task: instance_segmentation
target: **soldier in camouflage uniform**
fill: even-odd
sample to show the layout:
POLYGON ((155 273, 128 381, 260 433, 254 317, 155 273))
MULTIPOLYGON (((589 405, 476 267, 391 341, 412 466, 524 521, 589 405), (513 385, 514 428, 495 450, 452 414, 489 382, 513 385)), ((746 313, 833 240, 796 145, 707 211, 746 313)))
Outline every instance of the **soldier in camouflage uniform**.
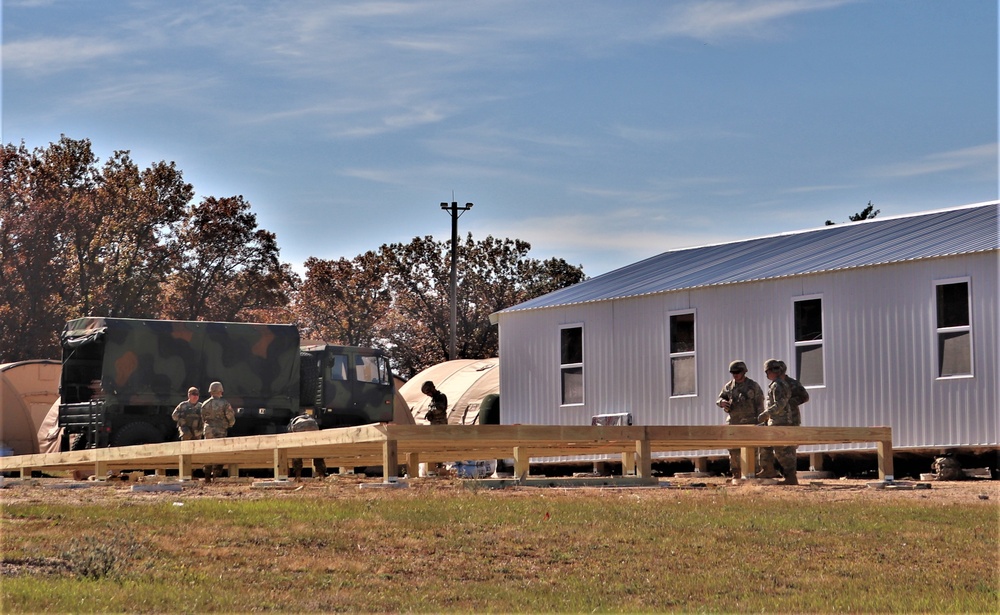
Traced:
MULTIPOLYGON (((309 431, 318 431, 319 427, 316 419, 308 414, 302 414, 293 418, 289 425, 289 432, 295 433, 309 431)), ((314 477, 324 478, 327 470, 324 458, 313 458, 314 473, 314 477)), ((292 458, 292 473, 296 482, 300 482, 303 464, 302 458, 292 458)))
MULTIPOLYGON (((212 382, 209 388, 211 398, 202 404, 201 413, 204 437, 206 439, 225 438, 229 428, 235 424, 235 413, 229 402, 222 398, 223 386, 221 382, 212 382)), ((221 476, 223 465, 205 465, 205 482, 210 482, 214 476, 221 476)))
POLYGON ((932 464, 932 468, 934 471, 936 480, 963 480, 965 475, 958 461, 953 457, 947 455, 935 458, 932 464))
MULTIPOLYGON (((788 385, 780 379, 781 367, 781 362, 775 359, 769 359, 764 365, 766 375, 771 382, 767 394, 766 409, 758 418, 762 421, 766 419, 767 425, 786 426, 791 425, 790 407, 788 401, 791 395, 788 385)), ((782 484, 791 485, 797 485, 796 464, 796 447, 792 446, 761 448, 759 459, 761 470, 758 476, 768 478, 777 476, 775 461, 780 464, 784 478, 782 484)))
POLYGON ((420 390, 426 395, 430 396, 431 400, 428 411, 425 415, 425 419, 432 425, 446 425, 448 422, 448 416, 447 412, 448 402, 446 395, 436 389, 435 384, 431 381, 425 381, 420 390))
POLYGON ((809 393, 799 381, 787 375, 787 367, 785 363, 779 360, 780 378, 788 387, 790 392, 789 405, 790 425, 797 426, 801 425, 801 420, 800 405, 809 401, 809 393))
POLYGON ((201 408, 202 404, 198 401, 199 397, 199 391, 195 386, 188 389, 188 399, 179 403, 172 413, 173 420, 177 423, 179 435, 182 441, 198 439, 202 438, 202 429, 201 408))
MULTIPOLYGON (((726 383, 718 396, 717 405, 727 413, 726 423, 736 425, 756 425, 758 415, 764 411, 764 393, 758 383, 746 377, 747 369, 745 362, 741 361, 732 361, 729 366, 729 372, 733 379, 726 383)), ((729 449, 730 468, 733 478, 741 478, 740 449, 729 449)), ((749 476, 754 473, 748 472, 749 476)))

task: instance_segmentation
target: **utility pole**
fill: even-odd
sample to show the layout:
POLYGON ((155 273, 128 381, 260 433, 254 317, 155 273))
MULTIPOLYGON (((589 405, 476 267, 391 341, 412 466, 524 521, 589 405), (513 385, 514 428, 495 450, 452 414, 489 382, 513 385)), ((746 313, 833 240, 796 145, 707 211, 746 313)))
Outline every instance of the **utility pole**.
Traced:
POLYGON ((459 207, 458 202, 454 201, 450 203, 444 202, 440 203, 441 209, 448 212, 452 218, 451 235, 451 261, 450 284, 450 321, 449 360, 457 359, 456 353, 457 307, 457 255, 458 233, 458 218, 473 207, 473 203, 466 203, 464 207, 459 207))

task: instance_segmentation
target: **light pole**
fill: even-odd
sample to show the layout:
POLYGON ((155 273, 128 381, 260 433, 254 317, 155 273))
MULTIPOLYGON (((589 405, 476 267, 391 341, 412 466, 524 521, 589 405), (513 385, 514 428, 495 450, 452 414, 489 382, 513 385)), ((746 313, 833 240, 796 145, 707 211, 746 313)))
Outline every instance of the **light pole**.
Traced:
POLYGON ((445 202, 440 203, 441 209, 447 211, 450 215, 452 220, 451 235, 451 261, 450 284, 450 321, 449 360, 456 359, 457 300, 457 254, 458 232, 458 218, 473 207, 473 203, 466 203, 464 207, 459 207, 458 202, 453 201, 449 203, 445 202))

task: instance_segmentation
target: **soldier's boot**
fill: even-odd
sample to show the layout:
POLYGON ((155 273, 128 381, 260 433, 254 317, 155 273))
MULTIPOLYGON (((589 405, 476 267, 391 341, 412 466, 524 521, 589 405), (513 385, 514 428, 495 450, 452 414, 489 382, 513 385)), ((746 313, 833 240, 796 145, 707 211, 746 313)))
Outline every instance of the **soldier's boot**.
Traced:
POLYGON ((779 483, 785 485, 798 485, 796 469, 795 471, 794 467, 791 471, 783 471, 784 480, 779 483))
POLYGON ((327 472, 327 468, 324 459, 314 459, 314 478, 321 480, 325 479, 327 472))

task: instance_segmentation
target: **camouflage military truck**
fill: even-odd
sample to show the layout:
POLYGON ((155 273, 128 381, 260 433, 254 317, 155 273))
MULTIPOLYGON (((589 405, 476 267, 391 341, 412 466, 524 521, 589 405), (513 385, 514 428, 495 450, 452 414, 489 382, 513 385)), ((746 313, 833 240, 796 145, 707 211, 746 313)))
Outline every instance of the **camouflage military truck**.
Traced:
POLYGON ((61 337, 63 353, 60 395, 59 422, 73 448, 132 445, 177 440, 177 428, 170 415, 191 385, 199 388, 207 400, 209 382, 221 381, 225 388, 224 396, 236 411, 236 424, 228 431, 231 437, 285 432, 292 417, 310 408, 323 428, 391 421, 394 387, 386 356, 379 350, 327 345, 300 346, 299 332, 294 325, 150 320, 90 317, 68 321, 61 337))

